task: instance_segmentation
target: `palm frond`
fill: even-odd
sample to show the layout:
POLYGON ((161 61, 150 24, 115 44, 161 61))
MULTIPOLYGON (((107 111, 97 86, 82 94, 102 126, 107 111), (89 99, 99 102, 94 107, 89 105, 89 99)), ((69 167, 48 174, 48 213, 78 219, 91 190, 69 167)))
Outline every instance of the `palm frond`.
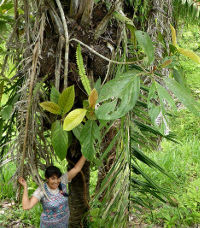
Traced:
POLYGON ((187 18, 186 23, 189 22, 195 23, 199 24, 200 14, 200 5, 198 1, 190 0, 180 0, 176 1, 173 1, 174 7, 174 15, 177 19, 181 17, 182 18, 187 18))

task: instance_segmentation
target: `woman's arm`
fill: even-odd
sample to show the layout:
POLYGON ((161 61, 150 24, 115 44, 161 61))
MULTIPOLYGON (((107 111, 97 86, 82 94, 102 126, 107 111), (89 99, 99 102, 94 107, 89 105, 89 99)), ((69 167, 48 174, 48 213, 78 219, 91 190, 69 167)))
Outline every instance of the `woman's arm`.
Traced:
POLYGON ((67 175, 68 179, 68 181, 71 181, 81 170, 85 163, 86 159, 83 155, 82 155, 78 162, 77 162, 73 168, 69 171, 68 171, 67 175))
POLYGON ((19 182, 24 188, 22 200, 22 205, 24 210, 28 210, 30 209, 37 204, 39 200, 36 197, 32 196, 31 199, 29 199, 28 194, 28 187, 26 182, 21 176, 18 180, 19 182))

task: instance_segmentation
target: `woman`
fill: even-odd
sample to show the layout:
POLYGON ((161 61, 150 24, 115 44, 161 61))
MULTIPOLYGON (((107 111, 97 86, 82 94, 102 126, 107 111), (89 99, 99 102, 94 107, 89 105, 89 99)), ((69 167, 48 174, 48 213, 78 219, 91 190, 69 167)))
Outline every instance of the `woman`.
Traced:
POLYGON ((42 203, 43 208, 43 212, 40 219, 40 228, 64 228, 68 227, 69 214, 68 199, 66 188, 66 184, 72 180, 81 170, 86 160, 84 156, 82 156, 73 168, 69 171, 62 175, 60 169, 54 166, 48 167, 45 172, 46 183, 44 183, 44 188, 46 195, 39 186, 29 200, 28 193, 28 187, 26 182, 21 176, 18 181, 24 188, 22 200, 22 205, 24 210, 28 210, 35 206, 39 201, 42 203))

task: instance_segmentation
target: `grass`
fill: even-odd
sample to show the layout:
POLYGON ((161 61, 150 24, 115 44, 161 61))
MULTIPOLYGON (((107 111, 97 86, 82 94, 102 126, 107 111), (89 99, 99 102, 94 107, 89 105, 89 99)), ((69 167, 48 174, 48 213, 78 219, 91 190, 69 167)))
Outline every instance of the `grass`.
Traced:
POLYGON ((143 165, 143 170, 157 183, 161 186, 172 190, 174 192, 171 195, 174 199, 176 203, 175 207, 169 204, 165 204, 152 198, 152 205, 153 210, 144 210, 143 213, 138 213, 142 221, 149 224, 161 225, 164 227, 189 227, 195 224, 200 224, 200 196, 199 192, 200 186, 200 142, 199 144, 200 137, 198 125, 200 122, 185 110, 181 110, 179 113, 179 117, 173 121, 174 125, 180 127, 176 127, 178 139, 181 139, 181 143, 177 144, 164 140, 161 144, 162 148, 161 150, 152 152, 149 156, 167 171, 167 173, 173 177, 175 181, 165 176, 157 171, 143 165), (191 126, 192 122, 197 124, 191 126), (184 123, 182 123, 184 115, 184 123), (187 121, 188 118, 191 121, 187 121), (178 123, 182 122, 181 125, 178 123))
POLYGON ((14 224, 12 225, 21 224, 23 223, 23 226, 30 227, 30 226, 39 227, 40 221, 41 209, 42 211, 40 204, 37 205, 32 209, 28 211, 24 211, 20 205, 20 208, 17 204, 13 204, 8 207, 3 208, 4 202, 1 202, 0 211, 4 213, 0 213, 0 227, 12 227, 9 225, 14 224))

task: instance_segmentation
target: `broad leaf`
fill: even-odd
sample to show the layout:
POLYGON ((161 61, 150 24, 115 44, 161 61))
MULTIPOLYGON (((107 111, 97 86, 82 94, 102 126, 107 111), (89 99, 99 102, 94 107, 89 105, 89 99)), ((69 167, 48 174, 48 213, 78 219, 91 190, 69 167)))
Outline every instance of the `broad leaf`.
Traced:
POLYGON ((61 94, 59 98, 58 103, 62 110, 62 115, 64 115, 69 111, 70 111, 74 103, 75 95, 74 89, 74 85, 72 86, 71 86, 65 89, 61 94))
POLYGON ((54 150, 57 156, 62 160, 66 157, 68 146, 69 148, 69 141, 68 132, 67 132, 63 130, 61 125, 59 121, 55 121, 52 125, 51 132, 51 139, 54 150))
POLYGON ((44 102, 40 103, 40 106, 45 110, 51 113, 60 115, 61 113, 61 109, 59 105, 53 102, 45 101, 47 102, 44 102))
POLYGON ((80 137, 81 133, 82 130, 84 125, 83 124, 79 124, 78 126, 72 129, 72 131, 76 138, 80 141, 80 137))
POLYGON ((188 90, 183 87, 178 83, 174 80, 170 78, 165 78, 164 80, 167 86, 174 94, 183 104, 186 107, 193 113, 197 115, 198 116, 200 116, 200 106, 191 95, 188 91, 188 90))
POLYGON ((176 108, 176 105, 174 101, 167 91, 166 89, 156 82, 155 84, 157 91, 160 102, 163 109, 165 109, 166 102, 168 103, 175 112, 176 108))
POLYGON ((138 29, 135 33, 137 41, 139 44, 143 49, 148 58, 149 62, 150 65, 154 60, 155 56, 154 58, 154 49, 153 44, 151 39, 147 33, 139 30, 138 29))
POLYGON ((99 78, 95 83, 94 87, 97 91, 98 95, 100 93, 101 87, 101 78, 99 78))
POLYGON ((58 102, 60 94, 58 90, 54 87, 52 87, 50 97, 50 101, 55 103, 58 104, 58 102))
POLYGON ((83 127, 81 131, 80 137, 81 147, 82 154, 90 161, 93 161, 95 156, 95 152, 96 152, 94 147, 95 139, 96 139, 100 140, 101 136, 98 126, 96 122, 91 120, 88 120, 83 127))
POLYGON ((76 109, 72 111, 66 116, 66 117, 64 121, 63 128, 64 130, 69 131, 71 130, 80 124, 84 118, 86 114, 87 110, 83 109, 76 109))
POLYGON ((95 112, 97 117, 100 119, 110 120, 119 118, 123 116, 135 106, 137 100, 139 95, 140 85, 140 78, 132 72, 127 72, 129 73, 124 74, 116 79, 111 80, 104 85, 101 90, 99 97, 98 102, 100 105, 95 112))
POLYGON ((167 120, 165 116, 166 112, 165 107, 167 102, 173 109, 176 109, 175 103, 166 90, 162 87, 156 82, 153 82, 150 88, 148 96, 148 112, 154 127, 160 131, 162 135, 165 135, 169 133, 168 129, 167 120))
POLYGON ((1 112, 1 117, 2 115, 3 120, 8 120, 9 119, 11 115, 13 110, 13 106, 11 105, 7 105, 7 106, 3 108, 1 112))
POLYGON ((182 72, 182 71, 174 69, 173 70, 173 76, 176 81, 182 86, 186 88, 186 81, 182 72))

